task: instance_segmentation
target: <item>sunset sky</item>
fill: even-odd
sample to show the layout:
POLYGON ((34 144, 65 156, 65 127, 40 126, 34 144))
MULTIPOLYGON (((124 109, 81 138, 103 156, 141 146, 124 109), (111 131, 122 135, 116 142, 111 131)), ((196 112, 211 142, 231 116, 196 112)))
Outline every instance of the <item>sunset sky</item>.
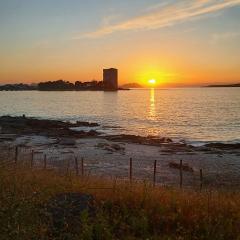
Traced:
POLYGON ((150 79, 156 79, 157 84, 164 86, 172 86, 199 85, 211 83, 233 83, 240 82, 240 0, 102 0, 0 0, 0 84, 25 82, 26 83, 62 79, 73 81, 79 80, 84 81, 95 79, 102 80, 102 68, 113 67, 119 68, 120 83, 136 82, 144 84, 150 79))

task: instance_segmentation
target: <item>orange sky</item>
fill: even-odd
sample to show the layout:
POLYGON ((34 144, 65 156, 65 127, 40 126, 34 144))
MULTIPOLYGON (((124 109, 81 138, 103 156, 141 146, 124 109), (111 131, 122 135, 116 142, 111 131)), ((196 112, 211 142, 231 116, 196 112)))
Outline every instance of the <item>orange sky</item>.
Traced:
POLYGON ((0 27, 3 37, 0 42, 0 84, 21 82, 30 83, 42 81, 62 79, 72 81, 80 80, 85 81, 94 79, 102 80, 102 68, 114 67, 119 69, 120 84, 134 82, 144 84, 150 79, 156 79, 158 86, 191 86, 218 83, 233 83, 240 82, 240 49, 239 45, 240 39, 240 0, 221 1, 221 4, 214 0, 201 1, 197 0, 180 2, 152 0, 148 1, 141 0, 137 3, 130 3, 126 0, 119 3, 113 3, 103 0, 102 4, 78 3, 74 1, 62 3, 55 10, 53 2, 49 6, 45 0, 40 4, 13 0, 12 3, 0 3, 0 27), (94 14, 89 14, 92 10, 94 14), (16 5, 12 5, 15 1, 16 5))

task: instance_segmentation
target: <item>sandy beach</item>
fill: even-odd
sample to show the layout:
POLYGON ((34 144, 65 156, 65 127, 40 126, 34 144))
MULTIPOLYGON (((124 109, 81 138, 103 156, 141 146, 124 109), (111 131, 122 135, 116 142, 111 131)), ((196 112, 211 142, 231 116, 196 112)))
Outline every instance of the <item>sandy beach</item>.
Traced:
POLYGON ((36 119, 32 118, 3 116, 0 120, 1 131, 0 140, 1 155, 9 161, 14 160, 16 145, 18 148, 18 159, 26 162, 30 162, 32 150, 34 151, 34 163, 35 167, 42 168, 44 156, 47 158, 47 167, 59 169, 61 171, 70 170, 74 171, 75 165, 75 158, 80 159, 84 158, 84 174, 99 175, 105 177, 128 179, 129 173, 129 159, 132 158, 133 164, 133 176, 134 180, 153 181, 153 172, 154 160, 157 160, 157 166, 156 183, 169 186, 179 186, 179 176, 180 160, 183 160, 183 185, 186 187, 198 188, 200 184, 200 168, 203 172, 203 185, 207 187, 239 189, 240 163, 239 161, 240 149, 239 144, 230 144, 214 143, 196 147, 187 144, 182 141, 177 143, 168 138, 145 137, 130 135, 109 135, 95 130, 99 125, 98 123, 78 122, 73 123, 51 120, 36 119))

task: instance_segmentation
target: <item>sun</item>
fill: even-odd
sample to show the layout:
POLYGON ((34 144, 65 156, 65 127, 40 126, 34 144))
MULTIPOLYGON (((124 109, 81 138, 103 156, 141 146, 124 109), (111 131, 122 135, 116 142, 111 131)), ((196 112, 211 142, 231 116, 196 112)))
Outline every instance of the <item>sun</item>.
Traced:
POLYGON ((155 85, 156 84, 156 80, 155 79, 152 79, 148 80, 148 83, 151 85, 155 85))

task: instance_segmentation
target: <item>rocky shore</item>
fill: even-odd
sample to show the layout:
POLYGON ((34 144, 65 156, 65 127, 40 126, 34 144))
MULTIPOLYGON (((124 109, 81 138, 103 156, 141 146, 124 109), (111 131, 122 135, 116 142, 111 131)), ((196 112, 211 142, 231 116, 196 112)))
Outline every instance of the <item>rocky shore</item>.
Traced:
POLYGON ((96 123, 80 122, 73 123, 54 120, 50 120, 31 118, 27 118, 24 116, 20 117, 2 116, 0 119, 1 134, 12 134, 25 135, 34 134, 42 136, 55 137, 68 137, 79 138, 84 137, 97 136, 98 134, 96 131, 92 130, 88 132, 82 131, 77 131, 71 130, 71 128, 87 126, 90 127, 100 126, 96 123))
POLYGON ((187 144, 183 141, 176 143, 172 139, 165 137, 147 136, 147 137, 132 135, 121 134, 119 135, 107 135, 102 136, 101 132, 91 129, 92 128, 101 126, 97 123, 92 123, 88 122, 78 121, 74 123, 55 120, 40 119, 32 118, 28 118, 25 116, 18 117, 6 116, 2 116, 0 119, 0 139, 4 139, 4 136, 11 134, 15 134, 16 136, 27 135, 36 135, 40 136, 61 138, 76 139, 93 137, 94 138, 103 138, 110 141, 117 142, 133 143, 138 144, 144 145, 157 146, 162 147, 164 152, 191 152, 198 151, 218 153, 224 153, 226 152, 236 154, 240 149, 240 143, 233 144, 221 143, 209 143, 199 147, 194 146, 187 144), (77 129, 82 127, 89 127, 90 130, 86 131, 77 129))
POLYGON ((240 187, 240 164, 238 160, 240 153, 240 144, 209 143, 202 146, 192 146, 183 141, 175 142, 171 139, 166 137, 147 136, 147 137, 123 134, 117 135, 110 135, 102 134, 101 127, 98 123, 92 123, 79 121, 75 122, 66 122, 55 120, 37 119, 24 116, 19 117, 3 116, 0 119, 0 145, 1 151, 19 146, 25 149, 34 149, 35 153, 35 160, 41 161, 43 154, 47 155, 49 159, 55 159, 51 164, 55 164, 75 156, 86 158, 86 168, 92 173, 101 174, 105 176, 110 176, 128 177, 128 162, 130 157, 134 159, 134 176, 140 179, 152 179, 152 167, 154 160, 158 160, 158 168, 161 169, 157 181, 163 183, 174 185, 178 180, 179 176, 180 160, 183 160, 183 171, 186 172, 185 181, 185 185, 191 185, 199 181, 199 169, 203 170, 206 183, 215 183, 217 177, 218 184, 223 185, 229 184, 240 187))

